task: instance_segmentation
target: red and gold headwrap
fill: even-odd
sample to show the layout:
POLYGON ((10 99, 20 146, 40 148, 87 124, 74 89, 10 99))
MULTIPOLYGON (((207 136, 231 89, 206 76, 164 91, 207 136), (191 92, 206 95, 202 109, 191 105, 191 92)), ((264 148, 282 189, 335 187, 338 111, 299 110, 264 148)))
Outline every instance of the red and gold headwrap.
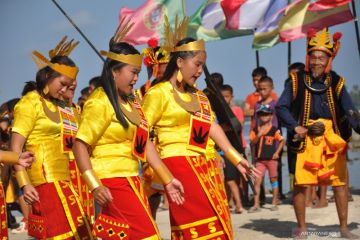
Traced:
POLYGON ((205 43, 202 39, 187 43, 180 46, 176 46, 176 44, 187 36, 187 32, 189 20, 189 17, 186 16, 179 24, 177 15, 175 21, 174 32, 172 29, 168 20, 167 16, 165 14, 164 19, 164 43, 162 47, 167 51, 169 52, 192 51, 205 51, 205 43))
POLYGON ((326 27, 324 29, 318 32, 315 31, 317 30, 311 29, 309 30, 307 40, 307 53, 305 70, 308 71, 309 69, 309 59, 308 55, 313 51, 322 51, 326 53, 330 56, 330 59, 328 64, 325 70, 325 73, 327 73, 331 70, 332 66, 332 62, 333 60, 336 56, 340 47, 340 41, 339 41, 342 36, 341 32, 336 32, 333 36, 331 41, 331 35, 326 27))
POLYGON ((60 73, 72 79, 73 80, 75 80, 78 72, 79 71, 78 67, 69 66, 64 64, 54 63, 50 62, 52 61, 50 60, 56 56, 69 56, 70 54, 79 43, 80 42, 77 42, 73 43, 74 39, 68 42, 66 42, 67 36, 66 36, 62 38, 62 39, 57 45, 55 48, 49 51, 49 55, 50 59, 47 59, 44 55, 37 51, 33 51, 32 56, 33 59, 37 65, 39 69, 41 69, 47 66, 51 68, 55 71, 60 73))
MULTIPOLYGON (((152 76, 156 78, 157 78, 158 71, 159 67, 159 64, 165 64, 169 62, 170 58, 170 53, 158 45, 158 40, 155 38, 150 38, 148 42, 148 47, 144 49, 143 48, 144 59, 143 61, 145 66, 149 68, 150 66, 152 69, 152 76), (156 50, 154 49, 159 48, 156 50)), ((149 78, 146 82, 145 87, 145 92, 147 92, 150 87, 151 83, 150 79, 149 78)), ((151 78, 150 74, 148 77, 151 78)))
MULTIPOLYGON (((103 51, 103 50, 99 52, 102 55, 113 60, 129 64, 137 67, 141 67, 142 63, 142 54, 126 54, 128 55, 116 53, 109 51, 103 51)), ((126 22, 125 23, 125 18, 123 18, 120 23, 112 40, 113 43, 117 43, 121 42, 132 27, 135 23, 130 23, 130 19, 126 22)))

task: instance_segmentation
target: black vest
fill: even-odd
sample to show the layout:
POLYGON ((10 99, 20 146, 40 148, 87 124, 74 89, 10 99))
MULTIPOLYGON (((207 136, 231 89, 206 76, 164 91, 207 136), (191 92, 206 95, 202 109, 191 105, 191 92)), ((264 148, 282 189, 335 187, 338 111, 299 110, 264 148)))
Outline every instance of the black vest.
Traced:
MULTIPOLYGON (((350 125, 345 113, 338 100, 341 92, 344 86, 344 79, 338 75, 334 71, 330 71, 331 84, 330 88, 326 91, 328 103, 331 110, 332 116, 333 128, 335 133, 339 134, 346 142, 351 138, 352 132, 351 125, 350 125)), ((310 114, 307 113, 310 111, 310 99, 312 94, 306 87, 304 81, 306 81, 306 72, 299 72, 291 75, 290 79, 287 81, 291 81, 292 91, 292 101, 290 111, 292 115, 298 122, 300 126, 307 126, 310 114)), ((290 150, 296 152, 304 152, 306 145, 306 141, 292 142, 295 132, 288 132, 287 143, 290 150)))
MULTIPOLYGON (((275 134, 278 130, 276 127, 272 126, 270 130, 264 135, 260 138, 258 143, 256 145, 256 152, 257 160, 271 160, 276 150, 276 146, 277 146, 275 138, 275 134)), ((258 128, 254 128, 254 131, 257 136, 258 130, 258 128)))

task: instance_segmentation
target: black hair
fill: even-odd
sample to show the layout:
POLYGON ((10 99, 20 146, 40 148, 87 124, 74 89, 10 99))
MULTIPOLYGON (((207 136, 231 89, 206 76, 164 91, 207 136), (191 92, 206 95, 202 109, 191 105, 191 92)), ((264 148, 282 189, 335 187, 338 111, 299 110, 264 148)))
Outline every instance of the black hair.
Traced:
POLYGON ((271 84, 273 87, 273 81, 271 77, 267 76, 263 76, 258 82, 258 84, 267 82, 271 84))
POLYGON ((14 110, 15 106, 20 100, 19 98, 15 98, 3 103, 0 107, 0 116, 4 117, 7 113, 9 116, 9 120, 11 121, 12 116, 11 116, 14 110))
POLYGON ((221 91, 228 91, 232 94, 230 95, 233 95, 233 89, 230 85, 226 84, 225 84, 221 86, 221 91))
POLYGON ((267 75, 267 70, 263 67, 262 66, 255 68, 252 72, 252 76, 255 77, 253 76, 261 75, 262 77, 267 75))
MULTIPOLYGON (((42 93, 45 87, 49 81, 53 79, 62 75, 62 74, 54 70, 51 67, 47 66, 38 71, 36 75, 36 86, 39 93, 42 93)), ((67 56, 56 56, 52 58, 50 62, 52 63, 56 63, 69 66, 71 67, 75 67, 76 66, 74 62, 67 56)))
POLYGON ((24 83, 26 84, 25 85, 22 91, 21 95, 24 96, 29 92, 33 91, 37 89, 37 85, 35 81, 28 81, 24 83))
MULTIPOLYGON (((119 94, 117 89, 115 83, 112 72, 114 70, 118 70, 129 64, 108 58, 107 58, 104 64, 99 84, 103 88, 115 111, 116 117, 124 128, 129 128, 129 123, 128 123, 120 109, 118 99, 119 94)), ((110 44, 110 51, 117 54, 122 54, 126 55, 133 54, 139 54, 138 50, 133 46, 129 44, 124 42, 114 43, 110 44)), ((124 98, 127 96, 120 96, 124 98)))
POLYGON ((289 65, 288 70, 289 72, 293 70, 304 71, 305 67, 305 64, 304 64, 300 62, 294 62, 296 63, 291 63, 293 64, 289 65))
POLYGON ((80 91, 81 95, 87 95, 88 97, 89 93, 90 87, 86 87, 84 88, 80 91))
POLYGON ((20 100, 19 98, 16 98, 12 99, 6 102, 6 103, 9 113, 12 113, 14 110, 15 106, 20 100))
POLYGON ((222 86, 224 82, 224 80, 222 74, 217 72, 215 72, 210 75, 212 80, 215 84, 215 85, 220 86, 222 86))
POLYGON ((100 80, 100 76, 96 76, 94 77, 89 80, 89 85, 94 85, 96 88, 99 84, 100 80))
MULTIPOLYGON (((199 52, 197 51, 181 51, 177 52, 172 52, 170 56, 170 60, 167 66, 162 79, 158 82, 163 82, 168 80, 173 76, 174 72, 178 70, 177 63, 177 59, 180 58, 185 59, 189 57, 193 57, 199 52)), ((193 42, 196 40, 194 39, 189 37, 181 40, 176 44, 177 47, 188 43, 193 42)))

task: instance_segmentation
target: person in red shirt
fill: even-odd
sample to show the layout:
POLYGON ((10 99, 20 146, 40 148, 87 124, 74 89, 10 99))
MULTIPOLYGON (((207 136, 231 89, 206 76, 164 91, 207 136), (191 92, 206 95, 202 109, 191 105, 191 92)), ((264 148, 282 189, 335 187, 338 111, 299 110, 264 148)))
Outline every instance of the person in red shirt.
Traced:
MULTIPOLYGON (((253 84, 255 88, 255 91, 249 94, 246 98, 244 108, 244 116, 247 117, 251 117, 251 129, 253 129, 254 128, 256 124, 253 117, 254 115, 254 108, 256 103, 261 100, 261 96, 258 90, 258 83, 261 78, 265 76, 267 76, 267 70, 263 67, 258 67, 253 70, 252 74, 252 78, 253 84)), ((271 94, 272 99, 277 100, 278 96, 277 95, 273 90, 271 94)))

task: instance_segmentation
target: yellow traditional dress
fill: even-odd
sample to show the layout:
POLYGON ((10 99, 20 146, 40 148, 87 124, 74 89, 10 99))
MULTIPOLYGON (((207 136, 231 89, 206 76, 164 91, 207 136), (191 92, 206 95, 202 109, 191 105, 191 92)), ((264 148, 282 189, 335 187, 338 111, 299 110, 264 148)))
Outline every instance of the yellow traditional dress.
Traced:
MULTIPOLYGON (((205 152, 200 152, 193 148, 189 148, 189 137, 192 133, 191 126, 191 120, 192 114, 183 109, 176 101, 173 92, 176 91, 172 86, 170 82, 162 82, 152 87, 145 95, 143 109, 148 120, 149 127, 154 127, 158 135, 158 142, 157 147, 161 158, 174 177, 181 181, 184 187, 185 195, 185 203, 179 206, 174 203, 170 203, 170 217, 172 233, 172 239, 190 239, 194 238, 209 239, 232 239, 232 231, 228 206, 224 204, 223 199, 219 191, 214 178, 211 173, 214 168, 210 166, 212 162, 207 160, 205 156, 205 152)), ((178 91, 178 94, 183 101, 189 102, 191 98, 189 94, 183 94, 178 91)), ((209 134, 202 132, 200 135, 204 136, 209 134)))
MULTIPOLYGON (((102 208, 102 213, 115 219, 124 219, 129 226, 129 230, 124 234, 130 234, 130 239, 160 239, 160 235, 157 228, 156 224, 152 218, 147 198, 140 181, 139 174, 139 161, 133 154, 133 141, 137 126, 129 122, 129 126, 126 130, 117 119, 113 108, 103 88, 99 86, 86 102, 82 113, 80 125, 76 138, 88 144, 91 148, 91 163, 94 171, 101 181, 103 185, 109 188, 113 198, 112 203, 107 206, 102 208)), ((129 103, 124 106, 128 111, 132 111, 129 103)))
MULTIPOLYGON (((70 162, 69 165, 70 172, 70 176, 74 189, 79 196, 80 201, 82 204, 83 208, 87 215, 88 216, 90 217, 91 223, 94 223, 95 211, 94 200, 84 180, 81 176, 81 174, 76 164, 75 158, 73 153, 71 150, 69 153, 70 162)), ((73 129, 77 129, 78 125, 80 121, 80 117, 81 111, 79 106, 74 104, 71 108, 71 110, 74 114, 76 116, 75 119, 74 124, 73 129)), ((76 131, 74 131, 74 134, 76 134, 76 131)))
POLYGON ((63 124, 60 120, 60 116, 58 107, 43 98, 35 91, 33 91, 24 96, 15 107, 14 114, 14 124, 12 131, 26 138, 25 149, 34 152, 36 159, 31 168, 27 169, 27 173, 30 179, 31 183, 36 189, 39 195, 40 201, 32 204, 32 213, 29 217, 29 232, 34 232, 39 234, 33 237, 40 237, 62 239, 72 238, 79 239, 93 239, 91 232, 91 226, 70 181, 69 166, 69 155, 63 151, 62 133, 63 124))

